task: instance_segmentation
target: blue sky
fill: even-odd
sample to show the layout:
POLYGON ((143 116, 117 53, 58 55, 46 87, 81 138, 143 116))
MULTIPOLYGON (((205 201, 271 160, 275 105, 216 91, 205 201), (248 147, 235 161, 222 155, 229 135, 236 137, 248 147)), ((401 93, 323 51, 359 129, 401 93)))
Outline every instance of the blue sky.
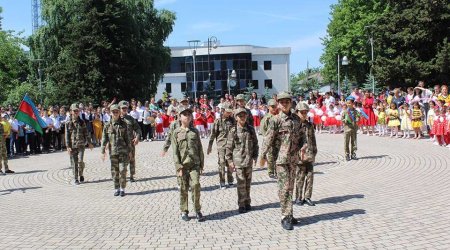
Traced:
MULTIPOLYGON (((338 0, 284 0, 280 1, 270 0, 224 0, 220 1, 208 0, 156 0, 156 7, 170 10, 176 13, 177 17, 173 32, 165 43, 169 46, 186 46, 188 40, 196 40, 207 41, 209 36, 216 36, 220 41, 222 45, 232 45, 247 44, 271 47, 291 47, 291 61, 290 70, 292 74, 305 69, 308 61, 310 67, 320 66, 319 60, 323 48, 320 38, 326 36, 326 28, 329 21, 330 5, 335 4, 338 0)), ((22 31, 24 35, 30 35, 32 31, 31 24, 31 0, 0 0, 0 5, 3 9, 3 18, 2 23, 3 29, 22 31)))

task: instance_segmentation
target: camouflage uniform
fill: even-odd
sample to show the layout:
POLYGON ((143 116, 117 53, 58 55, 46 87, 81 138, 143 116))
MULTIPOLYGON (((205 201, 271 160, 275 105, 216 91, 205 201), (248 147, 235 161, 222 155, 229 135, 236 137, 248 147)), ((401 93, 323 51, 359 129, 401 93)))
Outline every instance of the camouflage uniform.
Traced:
MULTIPOLYGON (((272 144, 279 150, 275 164, 278 176, 279 196, 283 219, 292 219, 293 212, 292 205, 292 198, 296 171, 299 160, 299 151, 306 142, 305 133, 300 128, 300 121, 299 117, 291 112, 288 114, 281 112, 272 118, 269 123, 269 127, 267 131, 265 144, 263 146, 261 155, 266 155, 272 144)), ((285 93, 281 93, 277 96, 279 100, 291 98, 290 94, 285 93)))
MULTIPOLYGON (((252 175, 252 169, 253 163, 257 161, 258 155, 258 150, 259 150, 257 137, 253 127, 247 124, 243 128, 238 124, 231 128, 228 134, 226 146, 226 161, 234 163, 236 169, 238 200, 238 206, 241 208, 249 207, 251 202, 250 194, 250 190, 252 175)), ((235 111, 235 115, 244 112, 246 112, 245 109, 240 108, 235 111)))
POLYGON ((342 115, 342 119, 344 126, 345 146, 344 144, 346 158, 347 157, 356 157, 357 143, 357 135, 358 125, 357 125, 360 117, 360 113, 355 109, 351 109, 345 109, 342 115), (349 146, 351 146, 350 150, 349 151, 349 146))
MULTIPOLYGON (((75 181, 78 182, 78 177, 82 181, 84 181, 84 175, 83 173, 85 168, 84 157, 85 148, 86 144, 91 143, 91 137, 89 132, 88 132, 86 124, 78 115, 76 116, 71 115, 70 120, 66 123, 65 130, 65 136, 66 148, 71 148, 70 158, 71 166, 73 173, 75 181)), ((77 104, 71 104, 71 110, 78 110, 77 104)))
MULTIPOLYGON (((137 138, 141 138, 142 134, 142 132, 138 123, 133 117, 127 114, 127 115, 122 116, 123 120, 127 123, 128 130, 128 137, 130 141, 130 142, 134 139, 137 138)), ((130 160, 129 161, 130 174, 130 178, 133 179, 135 174, 136 169, 135 150, 136 152, 135 146, 132 142, 131 144, 131 153, 132 155, 130 160)), ((125 107, 129 108, 129 103, 127 101, 123 101, 119 102, 119 108, 125 107)))
MULTIPOLYGON (((201 209, 200 200, 200 188, 201 190, 199 179, 200 174, 203 170, 204 164, 204 158, 202 146, 198 130, 192 127, 186 128, 180 126, 174 130, 171 138, 173 147, 173 159, 176 167, 177 173, 182 169, 182 175, 180 178, 180 208, 181 212, 188 213, 188 190, 190 186, 192 190, 192 200, 194 204, 195 211, 199 213, 201 209)), ((180 114, 188 109, 188 107, 180 107, 179 112, 180 114)))
MULTIPOLYGON (((229 162, 226 158, 226 152, 225 147, 227 143, 227 138, 230 130, 235 124, 235 119, 231 116, 227 118, 215 119, 209 140, 208 151, 212 148, 213 141, 216 140, 218 156, 219 174, 219 180, 221 186, 225 184, 225 169, 227 169, 227 180, 229 184, 234 182, 233 178, 233 174, 229 167, 229 162)), ((233 112, 229 105, 225 104, 223 108, 224 108, 226 112, 233 112)))
MULTIPOLYGON (((267 158, 268 172, 269 176, 271 175, 275 175, 276 177, 275 159, 277 158, 277 153, 279 150, 279 148, 277 148, 272 145, 267 146, 271 146, 266 156, 263 157, 267 158)), ((267 113, 263 118, 261 122, 260 132, 262 133, 263 137, 263 144, 265 144, 265 138, 267 134, 267 130, 269 125, 270 120, 275 116, 270 113, 267 113)), ((269 99, 268 105, 276 105, 276 104, 275 100, 271 99, 270 101, 269 99)))
POLYGON ((4 129, 2 124, 0 122, 0 172, 3 170, 2 163, 5 167, 5 171, 6 173, 9 169, 8 164, 7 152, 5 139, 4 134, 4 129))
MULTIPOLYGON (((314 174, 313 169, 313 165, 317 151, 317 147, 314 128, 314 125, 307 120, 301 121, 301 128, 306 135, 306 141, 308 146, 305 153, 305 159, 301 159, 300 163, 298 166, 297 173, 296 188, 295 197, 297 201, 301 201, 305 199, 310 199, 312 195, 313 184, 314 174), (303 188, 305 191, 303 196, 303 188)), ((303 103, 299 103, 297 106, 297 110, 309 110, 308 104, 303 103)))
MULTIPOLYGON (((117 189, 122 188, 123 190, 126 186, 127 167, 129 160, 129 154, 132 150, 131 141, 128 136, 129 136, 127 125, 123 118, 119 118, 119 119, 115 121, 112 119, 104 125, 102 136, 102 140, 101 153, 104 154, 107 146, 110 155, 111 165, 111 172, 112 178, 114 182, 114 188, 117 189)), ((115 108, 119 109, 116 104, 111 107, 111 112, 115 108)))

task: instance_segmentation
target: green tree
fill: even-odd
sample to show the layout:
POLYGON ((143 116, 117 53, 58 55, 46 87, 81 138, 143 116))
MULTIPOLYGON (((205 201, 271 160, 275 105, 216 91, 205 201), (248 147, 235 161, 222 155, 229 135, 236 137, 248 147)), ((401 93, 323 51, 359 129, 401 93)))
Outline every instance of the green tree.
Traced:
POLYGON ((42 16, 45 23, 30 40, 33 58, 43 59, 44 77, 57 86, 60 90, 60 98, 62 103, 70 103, 75 100, 92 100, 96 102, 113 97, 124 98, 146 98, 145 93, 155 94, 158 81, 163 75, 167 65, 170 61, 170 49, 162 45, 172 31, 175 18, 174 13, 164 10, 156 10, 151 0, 77 0, 73 1, 57 0, 42 0, 42 16))
POLYGON ((317 90, 321 87, 325 85, 321 78, 321 68, 311 68, 313 69, 308 69, 298 72, 300 73, 295 74, 291 74, 290 79, 290 91, 291 91, 293 95, 304 95, 308 92, 312 90, 317 90))
POLYGON ((322 72, 325 82, 333 82, 337 84, 338 54, 342 60, 343 55, 348 57, 350 64, 345 68, 341 66, 340 79, 342 82, 346 72, 348 73, 349 81, 354 82, 361 83, 365 81, 366 74, 369 73, 371 56, 370 45, 368 42, 369 34, 373 31, 371 27, 380 15, 388 10, 383 0, 339 0, 337 4, 331 6, 331 19, 327 29, 327 35, 322 39, 324 47, 324 52, 321 57, 320 60, 324 66, 322 72))
POLYGON ((419 80, 424 80, 437 83, 448 82, 450 79, 449 61, 450 57, 450 46, 448 42, 450 35, 450 2, 446 0, 400 0, 398 1, 388 0, 388 11, 379 17, 374 28, 375 43, 377 54, 374 66, 376 77, 381 81, 391 85, 396 85, 405 86, 414 84, 419 80))

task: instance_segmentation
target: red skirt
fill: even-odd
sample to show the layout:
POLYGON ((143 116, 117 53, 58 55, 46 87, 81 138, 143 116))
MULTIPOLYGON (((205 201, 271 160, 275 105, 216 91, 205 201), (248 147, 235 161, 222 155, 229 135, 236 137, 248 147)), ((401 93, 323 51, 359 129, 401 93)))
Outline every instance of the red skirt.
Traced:
POLYGON ((436 120, 433 125, 433 134, 438 136, 442 136, 447 134, 448 132, 447 125, 447 121, 445 120, 442 122, 438 120, 436 120))
POLYGON ((364 118, 360 120, 362 120, 362 125, 365 126, 375 126, 377 122, 376 116, 372 108, 364 108, 363 111, 367 114, 368 118, 369 119, 364 118))
POLYGON ((161 122, 160 124, 156 124, 156 133, 163 133, 163 125, 161 122))
POLYGON ((321 116, 315 115, 313 119, 313 123, 316 125, 318 125, 322 124, 321 116))
POLYGON ((253 116, 254 124, 253 123, 254 127, 259 127, 260 125, 260 117, 256 115, 255 117, 255 115, 253 116))
POLYGON ((337 121, 335 117, 327 117, 327 118, 324 124, 326 126, 332 126, 337 125, 337 121))

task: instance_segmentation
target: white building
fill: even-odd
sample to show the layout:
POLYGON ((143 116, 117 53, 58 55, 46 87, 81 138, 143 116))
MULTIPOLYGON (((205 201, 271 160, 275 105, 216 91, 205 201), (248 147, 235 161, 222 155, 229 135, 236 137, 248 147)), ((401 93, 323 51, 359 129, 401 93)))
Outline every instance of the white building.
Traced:
POLYGON ((165 74, 163 79, 159 82, 157 89, 156 100, 161 99, 164 91, 166 91, 173 97, 180 98, 186 95, 192 97, 206 94, 211 98, 222 96, 229 92, 234 95, 244 92, 251 83, 255 90, 259 96, 264 94, 267 88, 270 94, 288 90, 289 80, 290 54, 291 48, 270 48, 248 45, 237 45, 235 46, 221 46, 211 50, 208 57, 208 46, 197 48, 195 59, 195 82, 196 88, 194 87, 193 50, 188 47, 171 47, 171 63, 165 74), (233 69, 236 73, 235 82, 237 84, 233 87, 229 87, 228 83, 233 69))

